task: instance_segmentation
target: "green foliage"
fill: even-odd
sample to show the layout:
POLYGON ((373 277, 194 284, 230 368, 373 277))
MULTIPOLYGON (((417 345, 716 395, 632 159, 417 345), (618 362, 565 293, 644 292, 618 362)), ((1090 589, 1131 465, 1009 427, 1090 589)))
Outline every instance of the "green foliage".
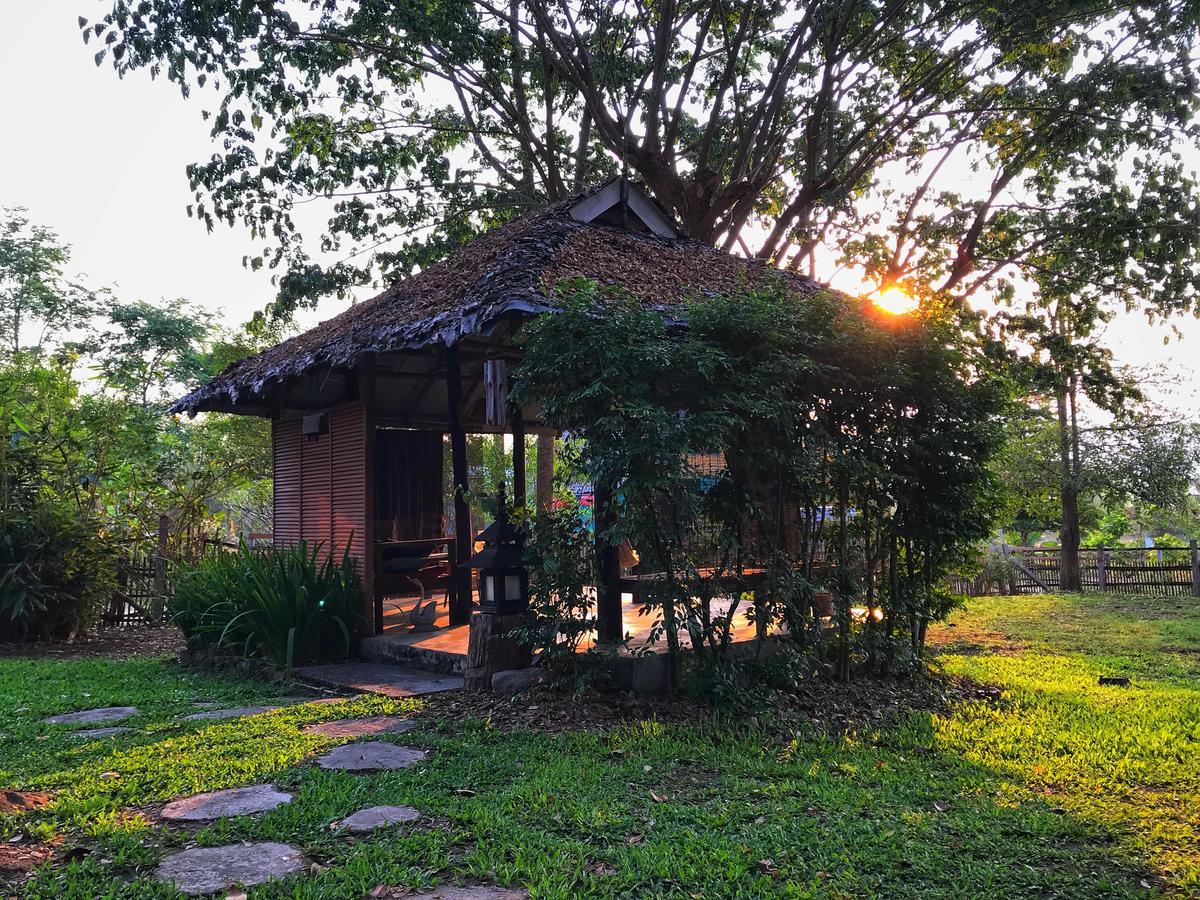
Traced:
POLYGON ((812 629, 811 598, 815 584, 826 583, 836 596, 840 647, 839 675, 848 676, 852 605, 885 609, 887 622, 863 644, 874 649, 871 664, 891 665, 894 638, 907 630, 914 657, 919 655, 927 622, 947 613, 953 601, 937 587, 988 532, 996 504, 989 459, 999 445, 1006 386, 981 374, 972 346, 959 335, 953 318, 932 310, 905 323, 885 320, 859 301, 824 293, 796 302, 775 287, 695 300, 669 318, 625 294, 583 282, 566 286, 562 309, 530 324, 513 391, 521 403, 539 403, 545 421, 570 434, 581 467, 596 484, 620 494, 616 519, 597 525, 610 544, 628 539, 641 555, 647 603, 657 619, 650 636, 663 637, 674 660, 683 634, 699 654, 726 655, 736 615, 764 624, 782 623, 802 646, 812 629), (703 458, 725 460, 719 471, 707 474, 698 465, 703 458), (834 567, 815 564, 822 545, 834 567), (752 583, 745 570, 761 571, 752 583))
POLYGON ((97 296, 67 279, 63 271, 70 257, 69 248, 49 229, 31 222, 23 209, 0 209, 0 355, 15 354, 25 350, 38 354, 51 351, 55 339, 87 324, 96 308, 97 296))
POLYGON ((107 311, 110 328, 97 336, 93 350, 97 361, 96 368, 101 379, 120 396, 143 405, 160 404, 182 385, 190 385, 206 374, 202 351, 204 342, 211 332, 211 316, 180 299, 157 305, 144 302, 113 304, 107 311))
POLYGON ((540 655, 541 663, 551 671, 578 679, 596 669, 596 659, 581 659, 581 646, 595 627, 593 588, 596 582, 592 534, 575 504, 564 504, 559 507, 520 517, 526 536, 526 563, 529 579, 531 625, 519 630, 518 638, 540 655))
POLYGON ((1130 527, 1129 519, 1122 510, 1111 510, 1103 515, 1097 523, 1097 527, 1084 538, 1083 545, 1090 548, 1101 547, 1115 548, 1123 546, 1123 540, 1130 527))
POLYGON ((355 563, 345 551, 340 560, 316 546, 309 547, 303 542, 291 547, 264 551, 251 549, 243 541, 235 552, 214 552, 177 571, 175 592, 170 604, 170 614, 193 648, 264 658, 285 667, 349 655, 358 620, 362 593, 355 563))
POLYGON ((40 501, 34 506, 11 509, 0 520, 4 525, 0 540, 0 631, 6 638, 56 640, 75 638, 95 624, 107 604, 116 585, 116 548, 99 534, 97 520, 68 503, 40 501))

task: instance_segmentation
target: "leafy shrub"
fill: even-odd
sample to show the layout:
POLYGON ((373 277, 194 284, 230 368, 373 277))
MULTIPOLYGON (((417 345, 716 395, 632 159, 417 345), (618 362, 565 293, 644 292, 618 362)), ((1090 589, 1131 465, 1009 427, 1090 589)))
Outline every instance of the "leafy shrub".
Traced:
POLYGON ((323 659, 349 655, 362 595, 355 564, 346 551, 340 558, 322 553, 320 544, 310 547, 303 542, 289 548, 251 549, 243 542, 236 551, 213 553, 177 574, 175 594, 170 604, 171 613, 192 648, 228 652, 268 659, 286 668, 323 659))
POLYGON ((525 560, 529 573, 530 607, 530 625, 516 631, 515 636, 538 654, 542 664, 557 673, 583 679, 597 671, 594 659, 581 668, 579 646, 595 628, 592 587, 595 583, 592 535, 576 504, 567 504, 560 508, 544 510, 525 518, 526 548, 525 560))
POLYGON ((94 522, 68 505, 42 502, 29 508, 12 509, 4 518, 0 542, 0 633, 7 638, 57 640, 74 638, 95 625, 116 583, 116 559, 112 546, 103 538, 94 522))

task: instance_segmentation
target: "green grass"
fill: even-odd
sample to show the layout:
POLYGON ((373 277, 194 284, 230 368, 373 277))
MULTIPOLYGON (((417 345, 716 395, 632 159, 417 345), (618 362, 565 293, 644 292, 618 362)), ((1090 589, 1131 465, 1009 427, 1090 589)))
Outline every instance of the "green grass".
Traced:
MULTIPOLYGON (((1013 779, 1082 820, 1102 825, 1112 835, 1117 856, 1143 861, 1175 889, 1200 894, 1200 602, 1189 598, 1167 599, 1086 595, 979 599, 950 620, 965 631, 966 647, 949 646, 939 659, 946 671, 1005 687, 999 708, 971 704, 933 722, 940 748, 1013 779), (1000 634, 1025 644, 1018 652, 988 652, 1000 634), (1129 687, 1099 686, 1100 676, 1129 677, 1129 687)), ((954 641, 955 628, 936 635, 954 641)))
POLYGON ((1003 687, 999 703, 962 703, 945 717, 913 712, 898 728, 835 738, 808 731, 793 737, 742 727, 667 727, 652 722, 630 723, 606 733, 498 733, 482 722, 451 723, 423 714, 420 728, 387 739, 431 751, 419 768, 373 776, 325 772, 305 762, 335 740, 301 734, 304 723, 346 715, 410 710, 418 704, 374 699, 294 707, 247 719, 210 724, 178 721, 199 700, 244 705, 288 692, 286 688, 187 672, 166 661, 0 661, 0 703, 9 714, 0 726, 0 786, 52 790, 56 804, 30 816, 0 818, 0 838, 20 831, 82 847, 74 861, 44 867, 20 889, 28 897, 171 897, 175 893, 146 879, 161 857, 192 839, 206 845, 267 838, 297 843, 320 868, 316 874, 258 888, 251 897, 360 897, 380 883, 419 888, 446 881, 490 881, 528 887, 534 897, 1115 897, 1200 891, 1197 837, 1200 707, 1195 663, 1200 644, 1199 605, 1089 598, 989 598, 954 616, 957 628, 941 630, 938 667, 1003 687), (295 793, 294 802, 264 816, 188 830, 151 825, 153 806, 175 796, 269 779, 295 793), (82 744, 37 720, 52 713, 108 704, 137 704, 136 735, 82 744), (349 812, 375 803, 412 804, 426 815, 417 825, 350 840, 328 826, 349 812), (1125 674, 1134 681, 1129 688, 1099 688, 1098 674, 1125 674))

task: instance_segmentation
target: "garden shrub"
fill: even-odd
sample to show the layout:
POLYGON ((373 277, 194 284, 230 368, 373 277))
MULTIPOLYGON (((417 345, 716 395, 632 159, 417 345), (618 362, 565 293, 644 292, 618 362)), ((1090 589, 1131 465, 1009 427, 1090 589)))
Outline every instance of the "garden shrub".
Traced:
POLYGON ((97 622, 114 590, 116 579, 116 558, 113 546, 101 535, 95 522, 69 504, 42 502, 26 507, 8 509, 0 536, 0 634, 4 639, 39 640, 73 639, 91 628, 97 622))
POLYGON ((578 279, 560 285, 561 309, 532 321, 522 335, 524 355, 512 384, 515 401, 540 407, 542 421, 569 435, 567 448, 596 490, 615 497, 612 511, 595 526, 611 547, 628 541, 641 556, 644 613, 652 617, 649 641, 665 640, 672 686, 679 686, 681 649, 693 649, 695 676, 706 693, 735 695, 740 689, 739 665, 753 677, 768 632, 785 630, 796 651, 831 663, 834 677, 845 680, 854 668, 895 671, 918 668, 929 622, 945 616, 957 600, 939 586, 970 561, 990 529, 997 505, 996 479, 989 464, 1000 444, 1010 385, 996 376, 954 311, 932 302, 910 317, 888 318, 864 301, 821 291, 798 301, 770 279, 726 296, 695 297, 667 313, 622 290, 578 279), (747 621, 759 627, 753 666, 731 659, 733 626, 747 621), (831 629, 813 607, 817 593, 833 594, 831 629))
POLYGON ((285 667, 348 656, 360 617, 357 611, 363 592, 354 562, 345 551, 340 558, 302 542, 288 548, 252 549, 242 542, 236 551, 212 553, 177 572, 175 593, 169 605, 172 618, 182 630, 190 648, 231 653, 268 660, 285 667))

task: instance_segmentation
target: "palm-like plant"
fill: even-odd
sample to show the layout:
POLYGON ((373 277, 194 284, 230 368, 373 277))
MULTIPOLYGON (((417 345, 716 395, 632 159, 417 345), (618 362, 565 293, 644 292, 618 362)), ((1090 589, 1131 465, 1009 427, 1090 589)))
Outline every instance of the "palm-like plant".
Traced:
POLYGON ((349 654, 357 618, 354 609, 362 594, 355 563, 346 550, 339 558, 322 551, 322 547, 301 542, 292 547, 255 550, 241 543, 236 551, 209 555, 177 575, 175 594, 170 604, 171 615, 193 648, 234 651, 248 657, 267 658, 288 669, 297 664, 349 654))

